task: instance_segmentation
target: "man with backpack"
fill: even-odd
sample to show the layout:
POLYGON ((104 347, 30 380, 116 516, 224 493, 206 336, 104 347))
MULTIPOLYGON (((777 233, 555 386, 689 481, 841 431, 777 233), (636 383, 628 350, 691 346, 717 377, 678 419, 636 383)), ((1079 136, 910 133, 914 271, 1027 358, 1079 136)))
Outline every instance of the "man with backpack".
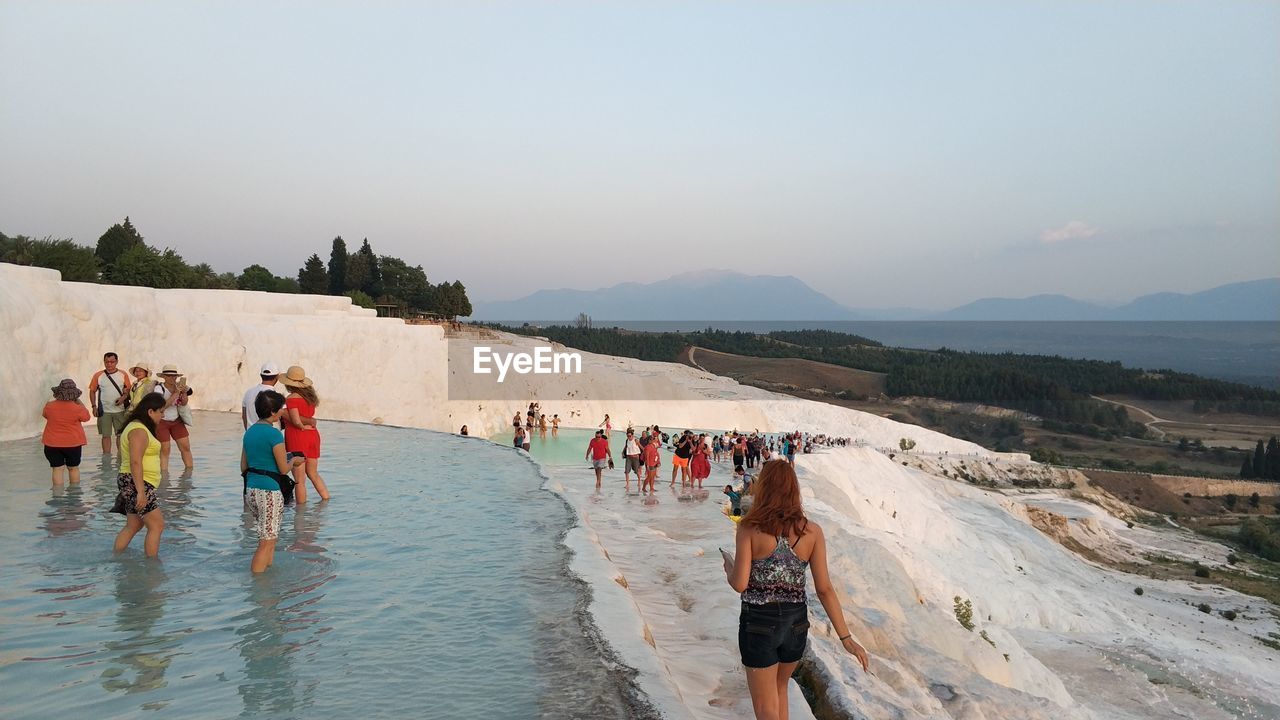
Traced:
POLYGON ((125 425, 129 403, 129 393, 132 384, 127 373, 118 368, 118 355, 114 352, 106 352, 103 359, 104 368, 93 375, 88 385, 90 396, 90 406, 97 420, 97 428, 101 437, 102 455, 110 456, 112 439, 114 436, 118 454, 119 448, 119 437, 125 425))

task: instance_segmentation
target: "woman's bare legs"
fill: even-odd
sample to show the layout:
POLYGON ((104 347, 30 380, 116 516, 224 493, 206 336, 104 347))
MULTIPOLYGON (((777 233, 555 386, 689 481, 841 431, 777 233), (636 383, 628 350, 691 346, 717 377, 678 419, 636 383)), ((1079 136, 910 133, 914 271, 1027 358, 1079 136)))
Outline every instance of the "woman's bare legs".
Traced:
POLYGON ((291 472, 295 482, 294 493, 294 498, 296 503, 301 504, 307 501, 306 485, 305 470, 303 466, 295 466, 291 472))
POLYGON ((164 474, 168 472, 170 455, 172 448, 172 441, 161 441, 160 464, 161 473, 164 474))
POLYGON ((790 679, 798 663, 779 663, 766 668, 745 668, 748 686, 755 715, 758 720, 789 720, 789 710, 787 693, 790 679))
POLYGON ((193 468, 193 460, 189 437, 176 438, 176 440, 185 468, 189 469, 193 468))
POLYGON ((274 552, 277 540, 273 539, 270 540, 260 540, 251 562, 251 572, 258 573, 265 571, 272 564, 274 552))
POLYGON ((158 557, 160 538, 165 526, 164 519, 158 508, 141 517, 141 522, 147 530, 144 542, 144 549, 147 557, 158 557))
POLYGON ((53 485, 61 485, 63 482, 63 472, 65 465, 51 468, 52 475, 51 480, 53 485))
POLYGON ((78 466, 74 467, 68 467, 68 477, 70 483, 75 484, 80 482, 80 474, 79 467, 78 466))
POLYGON ((113 550, 118 553, 126 549, 133 538, 144 526, 141 518, 134 514, 127 514, 125 525, 118 534, 115 540, 113 550))
POLYGON ((311 480, 312 485, 315 489, 321 500, 329 500, 330 496, 325 483, 318 471, 318 458, 307 458, 305 464, 305 469, 307 477, 311 480))

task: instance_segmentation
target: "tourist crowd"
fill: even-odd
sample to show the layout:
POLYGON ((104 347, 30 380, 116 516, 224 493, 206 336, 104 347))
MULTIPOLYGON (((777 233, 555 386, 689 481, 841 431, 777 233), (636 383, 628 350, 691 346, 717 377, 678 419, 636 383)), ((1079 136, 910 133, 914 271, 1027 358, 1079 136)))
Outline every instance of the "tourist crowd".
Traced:
MULTIPOLYGON (((146 529, 145 555, 156 558, 165 521, 158 509, 156 490, 168 469, 173 444, 177 445, 186 471, 192 470, 191 429, 194 425, 189 398, 195 393, 175 364, 166 364, 154 376, 148 363, 136 362, 125 373, 115 352, 103 355, 103 366, 88 381, 88 406, 81 400, 83 392, 70 377, 51 388, 53 397, 42 409, 46 424, 41 438, 55 485, 79 482, 83 447, 88 443, 83 424, 94 416, 104 458, 109 458, 114 447, 118 459, 117 492, 111 511, 123 515, 126 522, 113 543, 117 552, 124 550, 139 531, 146 529)), ((320 400, 313 382, 301 366, 291 366, 283 374, 274 362, 261 365, 259 381, 244 394, 241 413, 244 430, 240 465, 245 508, 254 517, 259 543, 250 567, 257 573, 270 566, 285 504, 306 502, 308 479, 322 501, 331 497, 319 470, 320 437, 315 416, 320 400)))

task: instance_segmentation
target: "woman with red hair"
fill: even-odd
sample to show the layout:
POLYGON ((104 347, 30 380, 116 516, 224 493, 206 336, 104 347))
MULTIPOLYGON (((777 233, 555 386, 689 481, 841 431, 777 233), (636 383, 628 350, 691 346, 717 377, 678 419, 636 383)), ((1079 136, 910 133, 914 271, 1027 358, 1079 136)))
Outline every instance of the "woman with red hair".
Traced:
POLYGON ((739 627, 739 647, 756 718, 763 720, 787 719, 789 681, 805 649, 809 625, 805 586, 806 569, 812 574, 815 592, 837 633, 841 645, 868 670, 868 660, 864 648, 853 640, 843 617, 842 609, 828 574, 825 537, 819 525, 807 519, 802 509, 800 490, 793 466, 784 459, 765 463, 753 486, 754 503, 737 528, 735 556, 723 553, 727 581, 742 597, 739 627))

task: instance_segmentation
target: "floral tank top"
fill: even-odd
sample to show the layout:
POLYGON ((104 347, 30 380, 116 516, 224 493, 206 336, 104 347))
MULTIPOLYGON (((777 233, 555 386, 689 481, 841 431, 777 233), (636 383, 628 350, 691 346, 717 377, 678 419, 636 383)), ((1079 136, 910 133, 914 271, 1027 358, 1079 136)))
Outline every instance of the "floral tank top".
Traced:
POLYGON ((742 602, 750 604, 763 604, 777 602, 804 603, 806 596, 806 573, 808 562, 797 557, 785 537, 779 536, 774 552, 765 558, 752 561, 748 585, 742 596, 742 602))

